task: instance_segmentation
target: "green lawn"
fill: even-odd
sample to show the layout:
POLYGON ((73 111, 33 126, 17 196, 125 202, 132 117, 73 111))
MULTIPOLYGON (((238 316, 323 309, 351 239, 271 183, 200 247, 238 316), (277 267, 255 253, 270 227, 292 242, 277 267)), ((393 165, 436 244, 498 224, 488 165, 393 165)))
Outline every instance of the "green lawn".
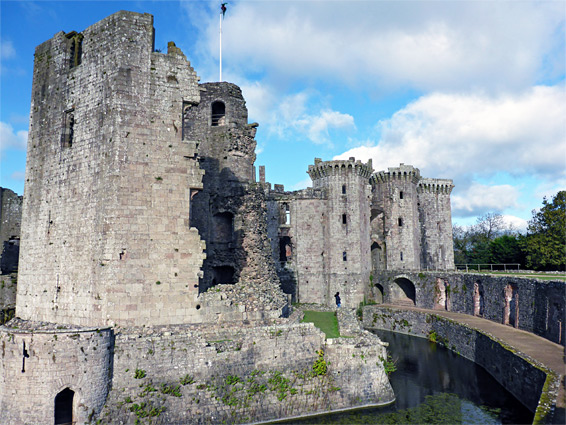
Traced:
POLYGON ((566 280, 566 276, 563 274, 538 273, 515 273, 507 271, 508 272, 500 271, 496 271, 490 272, 482 271, 483 273, 487 273, 508 276, 521 277, 530 278, 534 278, 544 280, 566 280))
POLYGON ((302 322, 309 322, 314 323, 314 325, 325 333, 327 338, 336 338, 340 337, 337 318, 334 312, 323 312, 306 310, 304 313, 304 317, 302 322))

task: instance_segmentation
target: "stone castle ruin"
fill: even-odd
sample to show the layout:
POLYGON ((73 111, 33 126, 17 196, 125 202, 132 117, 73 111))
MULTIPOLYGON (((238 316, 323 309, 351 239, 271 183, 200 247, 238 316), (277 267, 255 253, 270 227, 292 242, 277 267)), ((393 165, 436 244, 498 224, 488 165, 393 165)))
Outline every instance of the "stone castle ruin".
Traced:
POLYGON ((120 11, 80 32, 59 33, 36 48, 22 220, 15 319, 0 329, 2 356, 0 364, 0 422, 10 424, 117 422, 132 423, 146 414, 168 423, 238 423, 391 402, 395 399, 380 359, 387 353, 377 338, 353 326, 348 337, 326 341, 323 333, 310 324, 301 323, 290 301, 334 305, 333 293, 341 292, 345 307, 355 307, 372 293, 372 275, 379 270, 453 269, 450 200, 452 181, 422 178, 418 169, 405 165, 375 173, 371 164, 354 160, 316 161, 307 169, 314 187, 287 193, 282 186, 266 183, 263 168, 258 182, 254 166, 256 123, 249 123, 242 91, 231 83, 201 83, 181 50, 170 41, 167 53, 155 52, 152 15, 120 11), (224 400, 220 380, 236 376, 249 383, 264 374, 299 382, 302 389, 284 396, 276 392, 238 402, 224 400), (329 371, 316 375, 301 373, 324 359, 329 371), (156 397, 157 388, 175 388, 183 397, 156 397))

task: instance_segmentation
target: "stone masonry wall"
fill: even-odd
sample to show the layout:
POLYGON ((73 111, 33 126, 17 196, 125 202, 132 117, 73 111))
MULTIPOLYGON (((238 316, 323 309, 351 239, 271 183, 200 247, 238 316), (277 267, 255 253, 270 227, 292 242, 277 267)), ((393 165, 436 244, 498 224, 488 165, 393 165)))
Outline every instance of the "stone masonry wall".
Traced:
POLYGON ((528 408, 534 412, 540 407, 544 411, 547 407, 541 397, 542 392, 548 377, 551 388, 557 386, 558 380, 551 372, 533 360, 507 346, 488 334, 476 330, 437 315, 414 311, 401 310, 376 306, 366 306, 363 310, 363 326, 367 329, 383 329, 432 339, 481 366, 528 408))
POLYGON ((14 316, 15 310, 17 286, 17 275, 16 273, 8 275, 0 275, 0 326, 6 322, 14 316))
POLYGON ((92 329, 46 326, 35 322, 34 329, 26 329, 31 324, 16 320, 11 322, 11 328, 0 327, 1 360, 0 365, 0 422, 4 424, 34 424, 53 423, 55 400, 56 395, 67 387, 74 391, 73 406, 73 415, 77 423, 85 423, 100 412, 106 400, 112 376, 113 332, 108 329, 92 329))
POLYGON ((11 190, 0 187, 0 270, 1 274, 6 274, 16 272, 18 267, 19 251, 19 243, 21 222, 22 206, 22 201, 23 197, 18 195, 11 190))
POLYGON ((82 31, 82 63, 69 68, 70 40, 62 31, 36 49, 22 226, 22 265, 20 269, 17 314, 23 318, 84 325, 174 323, 190 322, 197 316, 198 276, 204 255, 198 232, 189 227, 190 193, 192 188, 201 188, 202 173, 195 159, 195 144, 181 140, 182 107, 184 101, 199 102, 199 93, 196 74, 180 50, 171 43, 167 55, 153 52, 152 15, 127 12, 119 12, 82 31), (64 142, 72 131, 72 144, 64 142))
POLYGON ((565 283, 561 281, 546 281, 534 279, 452 272, 424 272, 382 271, 374 275, 373 283, 382 285, 384 289, 383 300, 386 304, 394 302, 399 286, 395 281, 401 278, 408 279, 415 287, 416 306, 429 309, 447 309, 451 311, 479 316, 500 323, 504 323, 506 314, 513 320, 513 311, 516 315, 516 322, 510 321, 509 323, 520 329, 537 334, 554 342, 564 345, 566 335, 563 321, 566 313, 566 302, 565 283), (517 298, 517 308, 507 310, 509 289, 513 287, 513 293, 517 298), (446 301, 439 305, 439 288, 448 288, 443 290, 446 301))
POLYGON ((387 403, 393 401, 393 395, 382 367, 376 360, 385 349, 379 345, 359 348, 350 340, 344 345, 337 343, 325 345, 324 335, 310 324, 294 324, 250 328, 245 326, 217 328, 180 327, 163 329, 129 330, 125 329, 117 335, 113 387, 106 406, 100 417, 104 423, 134 423, 137 415, 144 415, 140 411, 153 412, 160 423, 240 423, 273 419, 360 405, 387 403), (311 372, 322 348, 329 373, 317 375, 311 372))
POLYGON ((454 270, 454 257, 451 214, 450 195, 453 185, 451 180, 431 179, 423 179, 419 180, 418 191, 418 202, 419 220, 421 227, 421 269, 427 269, 454 270))

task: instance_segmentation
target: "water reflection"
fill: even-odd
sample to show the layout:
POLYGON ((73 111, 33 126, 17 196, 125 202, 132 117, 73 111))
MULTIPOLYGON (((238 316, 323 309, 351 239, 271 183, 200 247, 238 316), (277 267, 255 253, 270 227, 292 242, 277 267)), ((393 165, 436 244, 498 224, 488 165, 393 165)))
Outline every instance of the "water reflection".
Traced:
POLYGON ((423 339, 386 331, 376 331, 379 337, 390 344, 388 351, 397 362, 397 371, 390 376, 391 384, 397 398, 395 404, 384 408, 366 409, 350 412, 320 416, 307 419, 281 422, 287 424, 401 424, 405 423, 494 424, 531 424, 535 415, 527 409, 482 368, 445 348, 423 339))
POLYGON ((516 399, 490 375, 481 367, 449 350, 423 339, 386 331, 376 331, 379 337, 390 344, 388 350, 397 363, 398 370, 390 376, 391 384, 397 397, 396 408, 403 409, 415 407, 424 401, 425 396, 441 393, 453 393, 477 406, 482 406, 492 411, 498 412, 498 420, 502 423, 518 424, 523 423, 531 423, 534 415, 516 399))

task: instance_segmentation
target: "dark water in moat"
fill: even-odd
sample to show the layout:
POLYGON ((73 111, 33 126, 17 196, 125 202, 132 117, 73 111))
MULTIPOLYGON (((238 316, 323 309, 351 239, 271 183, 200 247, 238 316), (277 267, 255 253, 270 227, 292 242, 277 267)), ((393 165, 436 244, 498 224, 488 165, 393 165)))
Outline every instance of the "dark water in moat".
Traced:
POLYGON ((381 408, 364 409, 346 413, 325 415, 307 419, 281 422, 287 424, 392 424, 410 423, 467 424, 517 424, 532 423, 534 415, 517 400, 481 367, 449 350, 423 339, 386 331, 375 331, 383 341, 389 342, 388 352, 397 361, 397 370, 390 375, 390 380, 397 399, 394 405, 381 408))

